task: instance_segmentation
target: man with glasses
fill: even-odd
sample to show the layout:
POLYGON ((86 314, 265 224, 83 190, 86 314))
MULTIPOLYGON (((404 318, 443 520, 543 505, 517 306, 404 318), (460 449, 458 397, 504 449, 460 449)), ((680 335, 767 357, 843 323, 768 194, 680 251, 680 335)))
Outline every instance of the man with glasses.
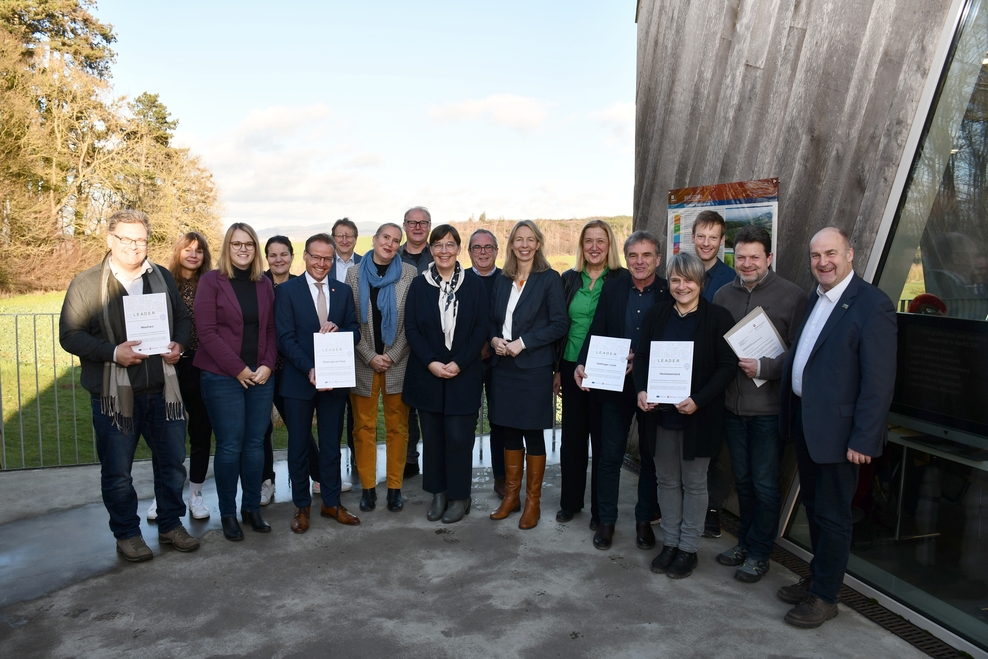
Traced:
MULTIPOLYGON (((399 251, 399 255, 402 261, 415 267, 419 275, 427 271, 434 259, 428 246, 428 238, 431 225, 431 215, 426 207, 416 206, 405 212, 403 225, 406 236, 406 241, 399 251)), ((409 438, 404 473, 404 479, 420 474, 418 462, 419 454, 417 446, 421 436, 417 410, 410 407, 408 421, 409 438)))
POLYGON ((335 267, 330 272, 328 276, 342 282, 346 280, 346 273, 349 268, 360 263, 362 256, 354 253, 358 232, 356 224, 348 218, 344 217, 333 224, 331 232, 336 245, 335 267))
POLYGON ((107 244, 109 252, 100 263, 76 276, 71 282, 63 303, 60 319, 60 344, 66 351, 79 357, 81 365, 81 385, 90 392, 97 452, 101 463, 102 500, 110 516, 109 526, 116 539, 116 549, 126 560, 134 562, 150 560, 154 555, 141 536, 137 494, 132 481, 131 468, 139 438, 143 436, 152 453, 159 545, 172 544, 177 551, 188 552, 199 548, 199 541, 190 535, 179 520, 186 514, 183 493, 185 478, 185 416, 175 367, 186 344, 190 344, 192 321, 170 272, 146 259, 150 225, 147 214, 132 210, 116 211, 108 220, 107 244), (123 297, 164 293, 171 339, 164 354, 140 353, 140 341, 127 339, 123 297))
MULTIPOLYGON (((363 256, 354 252, 358 234, 358 230, 356 224, 348 218, 344 217, 334 223, 331 231, 336 247, 335 267, 331 270, 328 276, 341 282, 345 282, 348 269, 359 264, 363 256)), ((359 480, 355 456, 353 435, 354 421, 353 411, 349 397, 346 398, 346 427, 347 445, 350 457, 351 481, 356 484, 359 480)))
POLYGON ((309 492, 309 460, 319 459, 321 479, 321 516, 332 518, 345 525, 357 525, 360 520, 341 505, 340 437, 346 400, 349 396, 349 388, 316 389, 313 335, 318 332, 352 332, 357 343, 360 335, 352 293, 348 285, 328 276, 335 266, 335 251, 332 237, 320 232, 307 240, 303 258, 306 268, 305 274, 279 286, 276 293, 275 318, 279 348, 285 357, 283 372, 277 384, 279 392, 284 398, 289 443, 288 458, 293 500, 296 509, 290 529, 297 533, 305 533, 309 527, 311 499, 309 492), (310 456, 309 445, 313 414, 317 415, 318 456, 310 456))
MULTIPOLYGON (((475 276, 480 278, 489 297, 492 295, 494 285, 501 270, 496 264, 498 245, 496 236, 488 229, 478 229, 470 236, 468 249, 472 267, 466 271, 466 276, 475 276)), ((490 426, 490 455, 492 471, 494 478, 494 490, 498 497, 503 499, 506 492, 504 457, 504 442, 502 429, 494 424, 490 426)), ((492 353, 489 343, 485 343, 482 352, 484 389, 487 400, 487 408, 489 413, 491 402, 490 396, 491 386, 491 361, 492 353)))

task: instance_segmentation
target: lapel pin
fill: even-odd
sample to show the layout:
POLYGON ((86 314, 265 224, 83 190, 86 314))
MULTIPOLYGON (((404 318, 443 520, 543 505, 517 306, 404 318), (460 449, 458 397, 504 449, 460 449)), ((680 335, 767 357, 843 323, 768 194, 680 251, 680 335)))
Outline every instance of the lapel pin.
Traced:
POLYGON ((845 303, 845 304, 842 305, 843 309, 847 310, 849 307, 849 305, 845 303))

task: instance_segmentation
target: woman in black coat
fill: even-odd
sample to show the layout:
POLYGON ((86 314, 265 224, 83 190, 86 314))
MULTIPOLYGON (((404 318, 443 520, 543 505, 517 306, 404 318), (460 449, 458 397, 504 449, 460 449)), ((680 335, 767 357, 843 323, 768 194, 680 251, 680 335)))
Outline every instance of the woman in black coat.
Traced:
POLYGON ((653 305, 643 319, 639 343, 636 348, 633 372, 640 408, 648 412, 640 448, 654 456, 659 488, 659 503, 662 513, 663 550, 652 562, 652 570, 676 578, 688 578, 697 564, 697 545, 702 534, 707 506, 706 474, 710 459, 717 455, 724 432, 724 391, 735 375, 738 360, 723 337, 735 325, 730 312, 703 299, 701 294, 705 273, 702 262, 691 254, 680 253, 673 257, 668 268, 669 289, 675 301, 653 305), (647 386, 652 341, 693 341, 690 396, 677 405, 648 403, 647 386))
POLYGON ((423 433, 423 488, 434 496, 426 517, 431 521, 458 522, 469 512, 473 444, 483 381, 481 354, 489 330, 489 305, 485 286, 479 278, 467 277, 457 258, 462 243, 457 230, 449 225, 439 225, 432 230, 429 241, 434 263, 411 284, 405 306, 405 333, 410 349, 410 356, 406 367, 402 398, 405 403, 419 412, 423 433))
POLYGON ((491 304, 491 344, 495 354, 492 359, 492 394, 491 421, 504 429, 506 493, 500 505, 491 515, 491 519, 499 520, 520 509, 520 488, 524 461, 528 468, 525 506, 518 527, 526 530, 535 527, 539 521, 541 489, 546 460, 544 429, 553 426, 552 376, 555 359, 555 342, 566 334, 569 324, 560 275, 552 269, 544 255, 544 235, 532 221, 524 220, 515 225, 509 237, 509 252, 502 272, 495 284, 491 304))

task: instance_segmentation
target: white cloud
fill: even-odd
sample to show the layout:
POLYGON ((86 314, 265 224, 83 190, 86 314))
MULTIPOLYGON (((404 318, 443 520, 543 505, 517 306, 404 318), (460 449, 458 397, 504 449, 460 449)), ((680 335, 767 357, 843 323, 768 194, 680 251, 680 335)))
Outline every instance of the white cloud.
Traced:
POLYGON ((546 102, 539 99, 509 94, 491 95, 483 100, 470 99, 458 102, 430 106, 427 116, 444 121, 481 121, 518 130, 529 130, 541 127, 548 115, 549 106, 546 102))
POLYGON ((635 103, 615 103, 603 109, 591 113, 591 117, 596 120, 601 127, 608 131, 607 144, 632 149, 634 148, 634 139, 636 108, 635 103))

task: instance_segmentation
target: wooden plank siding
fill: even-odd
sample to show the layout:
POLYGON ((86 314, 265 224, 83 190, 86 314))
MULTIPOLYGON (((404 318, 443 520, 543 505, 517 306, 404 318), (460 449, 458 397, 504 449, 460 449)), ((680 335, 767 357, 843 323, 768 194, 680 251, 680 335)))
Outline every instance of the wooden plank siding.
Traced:
POLYGON ((641 0, 638 7, 637 90, 634 213, 636 227, 653 230, 665 241, 668 189, 776 176, 780 177, 780 222, 777 259, 779 273, 808 289, 812 283, 806 252, 810 236, 821 227, 834 224, 851 235, 857 272, 864 272, 901 158, 905 140, 915 116, 951 0, 641 0))

